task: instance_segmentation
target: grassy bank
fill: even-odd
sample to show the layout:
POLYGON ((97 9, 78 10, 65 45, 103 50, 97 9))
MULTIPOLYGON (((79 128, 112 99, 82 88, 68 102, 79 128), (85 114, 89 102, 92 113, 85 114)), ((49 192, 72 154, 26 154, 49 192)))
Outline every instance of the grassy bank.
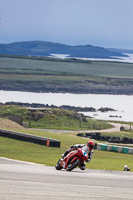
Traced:
MULTIPOLYGON (((24 131, 20 131, 27 133, 41 136, 46 137, 57 139, 61 141, 61 148, 52 148, 29 143, 6 138, 0 137, 0 156, 21 160, 39 163, 50 166, 55 166, 56 163, 60 157, 62 153, 72 145, 74 144, 85 143, 87 142, 87 139, 81 138, 76 136, 71 133, 56 133, 40 131, 26 130, 24 131)), ((125 164, 129 166, 132 171, 133 169, 133 163, 132 161, 133 155, 118 153, 94 150, 94 154, 91 162, 87 164, 87 168, 93 169, 112 170, 117 170, 122 171, 125 164)))
POLYGON ((80 114, 76 113, 78 112, 63 109, 53 108, 52 108, 30 109, 19 106, 11 105, 1 105, 0 108, 0 116, 5 115, 5 118, 7 115, 7 117, 11 115, 18 115, 22 116, 22 123, 28 128, 40 128, 55 129, 74 130, 82 130, 89 129, 87 130, 95 129, 97 130, 102 129, 106 129, 111 127, 111 125, 103 121, 102 122, 100 121, 89 119, 87 119, 84 115, 80 114))

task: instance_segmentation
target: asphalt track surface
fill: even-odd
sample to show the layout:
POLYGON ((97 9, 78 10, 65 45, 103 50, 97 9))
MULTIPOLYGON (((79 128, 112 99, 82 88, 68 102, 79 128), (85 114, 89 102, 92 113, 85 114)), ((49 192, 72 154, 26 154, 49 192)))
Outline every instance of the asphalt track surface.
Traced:
POLYGON ((129 200, 133 199, 133 172, 124 172, 111 171, 93 170, 89 169, 82 171, 78 168, 77 168, 71 172, 68 172, 64 170, 58 171, 53 167, 50 167, 36 164, 32 164, 27 162, 15 161, 10 159, 0 158, 0 200, 63 200, 79 200, 88 199, 112 200, 116 199, 122 200, 124 199, 129 200))
MULTIPOLYGON (((83 130, 79 131, 81 130, 77 131, 63 130, 48 129, 43 129, 29 128, 35 130, 44 131, 58 133, 70 133, 74 132, 79 133, 86 132, 90 133, 88 132, 114 132, 118 131, 119 133, 120 129, 120 126, 121 128, 122 124, 114 123, 108 123, 111 124, 113 127, 112 128, 99 130, 83 130)), ((123 126, 129 129, 132 128, 133 130, 133 126, 127 125, 123 126)))

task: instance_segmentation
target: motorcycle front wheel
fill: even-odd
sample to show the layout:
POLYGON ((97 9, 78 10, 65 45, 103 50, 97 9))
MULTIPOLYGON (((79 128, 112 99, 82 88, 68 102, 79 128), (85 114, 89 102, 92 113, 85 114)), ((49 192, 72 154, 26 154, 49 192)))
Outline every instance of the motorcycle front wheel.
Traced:
POLYGON ((60 162, 61 164, 60 159, 55 166, 56 170, 61 170, 63 168, 60 164, 60 162))
POLYGON ((71 161, 66 168, 67 171, 71 171, 79 165, 80 161, 81 160, 77 159, 75 161, 71 163, 71 161))

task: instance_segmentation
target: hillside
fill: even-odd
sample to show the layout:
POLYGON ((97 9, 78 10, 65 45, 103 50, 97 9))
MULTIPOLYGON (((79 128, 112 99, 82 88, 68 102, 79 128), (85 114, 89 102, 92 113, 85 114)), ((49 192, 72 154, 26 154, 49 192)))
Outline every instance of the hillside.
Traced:
POLYGON ((111 58, 111 56, 120 56, 118 57, 124 56, 122 53, 114 51, 111 51, 102 47, 89 45, 81 45, 73 46, 57 43, 42 41, 29 41, 25 42, 18 42, 7 44, 0 44, 0 54, 5 55, 5 54, 12 55, 24 55, 45 56, 49 56, 52 54, 66 54, 70 56, 71 57, 93 58, 111 58))
POLYGON ((112 48, 108 48, 109 51, 118 52, 124 54, 122 53, 129 54, 133 54, 133 49, 124 49, 112 48))
MULTIPOLYGON (((54 108, 33 108, 27 107, 27 108, 19 106, 11 105, 1 105, 0 108, 0 117, 4 114, 6 114, 6 119, 7 115, 11 115, 12 114, 17 115, 21 115, 22 117, 22 123, 25 127, 30 128, 48 128, 70 130, 76 130, 95 129, 105 129, 111 127, 110 125, 105 122, 101 122, 94 120, 85 118, 87 117, 82 114, 78 113, 77 112, 64 109, 54 108)), ((12 128, 17 127, 16 128, 20 125, 17 126, 14 125, 17 123, 13 122, 11 124, 10 120, 0 118, 0 128, 12 128)))

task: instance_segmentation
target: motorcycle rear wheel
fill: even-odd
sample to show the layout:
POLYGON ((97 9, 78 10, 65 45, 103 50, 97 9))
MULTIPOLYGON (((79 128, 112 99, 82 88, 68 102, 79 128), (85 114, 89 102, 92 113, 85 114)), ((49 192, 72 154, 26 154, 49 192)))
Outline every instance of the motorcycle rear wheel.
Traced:
POLYGON ((66 168, 67 171, 71 171, 79 165, 80 161, 78 158, 77 160, 76 160, 72 163, 68 164, 68 166, 66 168))

